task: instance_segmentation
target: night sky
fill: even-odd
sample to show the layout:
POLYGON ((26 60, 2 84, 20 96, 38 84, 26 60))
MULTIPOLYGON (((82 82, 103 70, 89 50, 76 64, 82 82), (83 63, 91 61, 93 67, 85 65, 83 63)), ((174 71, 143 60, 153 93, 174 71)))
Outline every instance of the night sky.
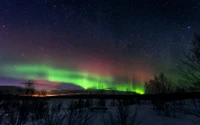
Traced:
POLYGON ((143 91, 143 83, 151 78, 159 72, 163 72, 175 82, 179 79, 178 67, 180 64, 181 54, 190 47, 192 38, 195 32, 200 33, 200 0, 0 0, 0 85, 18 85, 30 79, 34 79, 38 85, 37 88, 42 89, 68 88, 70 89, 85 88, 83 89, 94 88, 98 89, 113 88, 122 91, 128 90, 133 91, 143 91))

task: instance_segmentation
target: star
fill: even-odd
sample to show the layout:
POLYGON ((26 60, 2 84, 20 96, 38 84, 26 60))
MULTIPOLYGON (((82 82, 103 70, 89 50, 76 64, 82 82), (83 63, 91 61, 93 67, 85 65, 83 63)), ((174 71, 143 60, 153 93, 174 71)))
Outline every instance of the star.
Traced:
MULTIPOLYGON (((44 0, 40 1, 32 0, 20 0, 20 2, 13 2, 5 3, 10 0, 3 0, 0 5, 2 11, 0 19, 0 60, 6 60, 0 63, 0 86, 1 84, 1 77, 9 74, 5 74, 1 72, 3 66, 9 64, 15 63, 15 59, 21 65, 41 65, 41 70, 45 70, 48 75, 50 70, 43 69, 43 65, 47 65, 58 68, 63 68, 64 72, 68 70, 74 70, 77 72, 90 72, 100 76, 107 76, 112 77, 117 86, 121 80, 125 84, 130 80, 125 77, 134 77, 135 82, 141 82, 143 87, 143 81, 147 81, 157 73, 161 71, 170 74, 175 72, 169 72, 176 64, 176 60, 181 60, 181 54, 186 48, 190 48, 190 43, 195 31, 200 34, 199 15, 198 0, 187 2, 183 0, 172 1, 174 0, 153 2, 149 1, 137 1, 125 0, 126 2, 119 0, 111 0, 107 2, 94 4, 89 2, 82 4, 74 0, 67 2, 63 0, 59 2, 55 0, 44 0), (136 75, 138 71, 145 74, 142 80, 136 75), (132 65, 137 69, 131 69, 132 65)), ((65 76, 55 70, 55 76, 59 78, 57 82, 62 82, 65 76)), ((94 84, 96 88, 98 79, 89 78, 95 80, 94 84)), ((15 78, 19 76, 16 71, 16 76, 8 76, 15 78)), ((94 83, 90 83, 82 87, 87 88, 89 85, 94 83)), ((72 82, 76 85, 79 79, 72 82)), ((75 78, 77 75, 73 75, 75 78)), ((23 78, 28 79, 29 77, 23 78)), ((78 76, 83 74, 78 74, 78 76)), ((49 80, 45 78, 44 80, 49 80)))

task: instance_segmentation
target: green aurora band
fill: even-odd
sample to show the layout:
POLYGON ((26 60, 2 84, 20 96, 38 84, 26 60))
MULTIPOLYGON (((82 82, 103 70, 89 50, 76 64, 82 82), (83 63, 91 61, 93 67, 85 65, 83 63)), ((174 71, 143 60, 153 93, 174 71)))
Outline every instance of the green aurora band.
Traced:
POLYGON ((130 82, 119 82, 119 80, 112 78, 114 77, 102 76, 90 73, 72 70, 59 69, 48 66, 42 65, 14 65, 16 66, 10 65, 5 65, 1 67, 1 70, 9 77, 20 79, 25 79, 42 80, 46 80, 52 82, 67 83, 74 84, 74 85, 82 87, 84 89, 88 89, 92 88, 97 89, 102 89, 106 90, 110 88, 115 88, 115 90, 120 91, 124 91, 135 92, 139 94, 144 94, 144 84, 142 83, 138 83, 134 85, 130 82))

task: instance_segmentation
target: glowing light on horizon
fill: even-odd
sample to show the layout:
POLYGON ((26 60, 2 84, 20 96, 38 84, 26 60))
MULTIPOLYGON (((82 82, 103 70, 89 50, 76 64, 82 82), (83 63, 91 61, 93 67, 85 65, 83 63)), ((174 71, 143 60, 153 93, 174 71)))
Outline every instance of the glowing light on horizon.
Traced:
POLYGON ((86 72, 82 72, 74 70, 61 69, 43 65, 16 65, 14 66, 10 65, 6 65, 0 68, 4 71, 5 71, 7 76, 13 78, 25 79, 30 80, 28 79, 39 80, 46 80, 51 82, 55 82, 73 84, 77 86, 79 86, 85 89, 91 89, 89 88, 98 89, 102 89, 115 88, 115 90, 120 91, 124 91, 135 92, 140 94, 144 94, 144 87, 142 83, 137 83, 136 85, 132 85, 132 83, 128 82, 123 82, 116 79, 110 76, 103 76, 91 73, 86 72))

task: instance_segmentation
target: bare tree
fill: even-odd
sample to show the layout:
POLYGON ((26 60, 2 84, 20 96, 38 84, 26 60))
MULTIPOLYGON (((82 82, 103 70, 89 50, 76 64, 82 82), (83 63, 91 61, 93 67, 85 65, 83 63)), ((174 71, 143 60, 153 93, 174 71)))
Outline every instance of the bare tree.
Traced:
POLYGON ((181 61, 183 65, 180 68, 181 73, 183 77, 182 78, 182 82, 187 84, 185 85, 190 87, 188 88, 193 91, 200 91, 200 35, 197 34, 196 33, 192 43, 192 48, 188 51, 184 52, 184 56, 185 58, 181 61))
MULTIPOLYGON (((161 74, 159 76, 155 76, 154 79, 149 81, 150 82, 145 83, 146 87, 146 91, 148 91, 145 93, 152 94, 165 94, 173 92, 172 84, 171 80, 166 77, 165 77, 163 73, 159 73, 161 74)), ((153 98, 152 103, 154 107, 154 110, 164 113, 164 115, 169 116, 171 115, 171 111, 176 111, 174 110, 175 108, 175 101, 171 101, 157 98, 155 99, 154 100, 153 98)), ((173 114, 175 113, 173 112, 172 112, 173 114)))
POLYGON ((83 108, 80 104, 80 101, 77 102, 73 100, 68 104, 68 107, 66 115, 67 121, 66 120, 67 125, 88 125, 93 119, 94 121, 95 115, 90 113, 87 109, 83 108))
MULTIPOLYGON (((182 77, 182 83, 185 83, 185 89, 187 89, 187 91, 196 92, 200 92, 200 35, 196 34, 195 33, 194 39, 193 39, 191 48, 188 51, 184 52, 184 59, 180 62, 182 62, 182 64, 180 68, 180 70, 182 77)), ((183 106, 178 107, 183 113, 192 115, 198 117, 197 123, 200 119, 200 98, 192 98, 194 99, 189 99, 184 102, 187 103, 183 106)))
POLYGON ((117 109, 115 111, 111 111, 107 114, 103 115, 102 117, 104 124, 105 125, 138 125, 142 122, 137 121, 137 119, 138 109, 136 108, 135 110, 131 110, 130 106, 128 105, 124 105, 122 100, 119 100, 117 105, 117 109))
POLYGON ((33 80, 29 80, 29 81, 24 83, 25 87, 24 92, 25 95, 30 96, 31 96, 35 93, 34 82, 33 80))
MULTIPOLYGON (((26 123, 29 119, 30 114, 30 110, 32 107, 31 102, 32 104, 32 101, 28 99, 16 100, 15 98, 11 98, 11 99, 6 100, 6 105, 8 106, 3 108, 5 109, 7 115, 6 118, 6 123, 3 124, 14 125, 22 125, 26 123)), ((27 81, 29 82, 24 83, 25 87, 23 94, 28 95, 26 96, 31 96, 33 95, 35 90, 34 87, 34 82, 31 80, 27 81)))
MULTIPOLYGON (((95 105, 100 106, 106 106, 106 100, 104 98, 100 98, 97 100, 97 104, 95 105)), ((104 92, 103 90, 99 90, 98 92, 97 90, 97 94, 103 96, 104 92)))
POLYGON ((40 121, 39 124, 42 125, 62 125, 64 124, 64 120, 66 116, 66 114, 62 111, 63 105, 63 103, 61 102, 57 102, 59 103, 51 104, 53 105, 48 104, 48 111, 47 109, 44 115, 40 121))
POLYGON ((145 83, 146 87, 146 93, 151 94, 161 94, 168 93, 172 92, 172 84, 171 80, 166 77, 164 77, 166 76, 162 73, 161 72, 159 76, 155 76, 154 79, 149 81, 150 82, 145 83))
POLYGON ((48 113, 50 109, 49 108, 49 101, 45 99, 39 98, 37 99, 31 100, 31 102, 29 106, 30 108, 30 113, 29 117, 32 122, 33 125, 34 125, 36 124, 38 120, 44 119, 47 115, 47 113, 48 113))
MULTIPOLYGON (((6 117, 3 118, 5 119, 3 124, 8 125, 22 125, 26 123, 29 119, 30 113, 30 109, 32 109, 32 101, 28 99, 17 100, 14 98, 9 98, 5 100, 4 101, 4 106, 3 108, 4 112, 2 113, 6 114, 6 117)), ((35 90, 34 87, 33 80, 32 82, 31 80, 27 82, 23 84, 25 84, 25 88, 23 92, 23 94, 30 96, 32 96, 33 95, 35 90)))
MULTIPOLYGON (((6 109, 8 109, 8 105, 6 100, 2 100, 1 98, 0 103, 0 124, 4 124, 7 111, 6 113, 6 109)), ((3 91, 0 91, 0 96, 3 96, 4 95, 3 91)))
POLYGON ((28 103, 18 100, 15 100, 14 98, 10 100, 7 100, 6 104, 7 106, 6 110, 5 108, 7 116, 6 117, 6 122, 3 124, 8 125, 21 125, 25 124, 28 120, 29 114, 29 110, 28 103))

